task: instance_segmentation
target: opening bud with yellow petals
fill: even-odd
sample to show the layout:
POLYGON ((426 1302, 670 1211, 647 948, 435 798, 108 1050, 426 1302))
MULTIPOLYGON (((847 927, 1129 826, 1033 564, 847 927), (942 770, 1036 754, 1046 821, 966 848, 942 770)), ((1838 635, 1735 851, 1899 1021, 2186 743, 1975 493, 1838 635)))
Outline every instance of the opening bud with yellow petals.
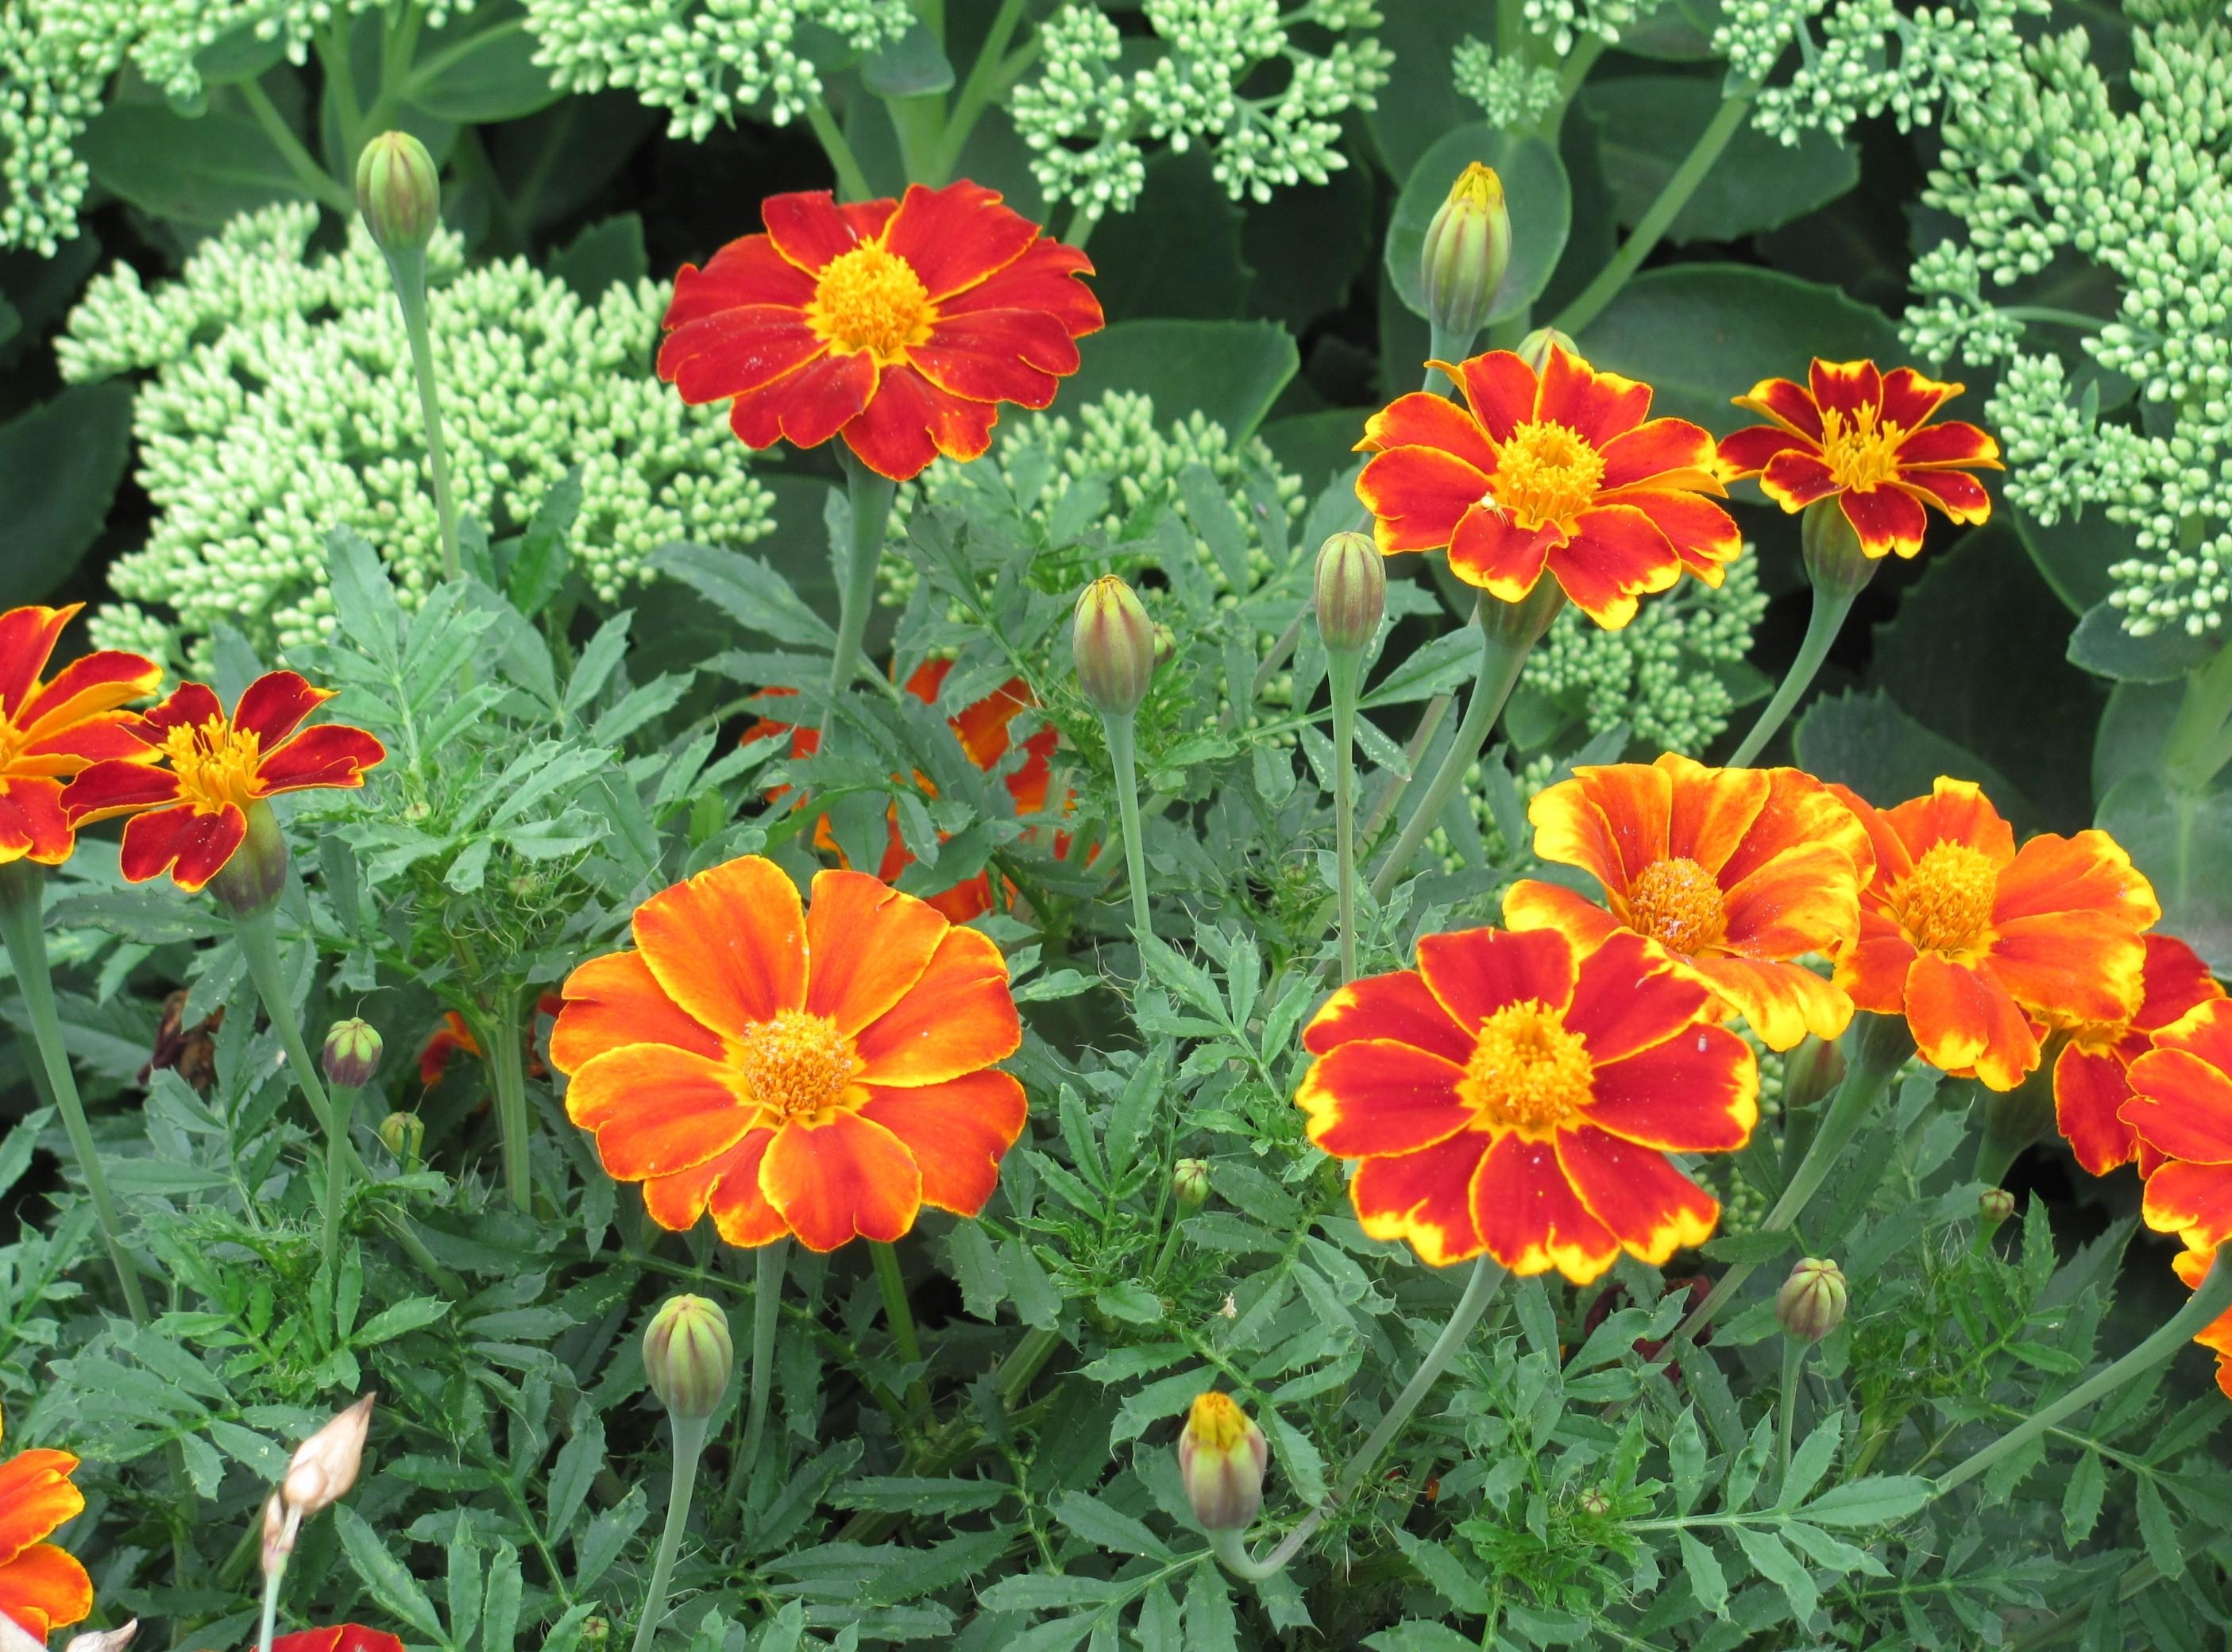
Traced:
POLYGON ((1126 718, 1134 714, 1147 696, 1158 656, 1156 629, 1134 591, 1119 576, 1108 575, 1093 580, 1079 596, 1074 613, 1073 644, 1079 686, 1087 702, 1105 715, 1126 718))
POLYGON ((646 1331, 643 1348, 644 1364, 651 1388, 672 1416, 679 1420, 701 1420, 710 1417, 729 1383, 734 1363, 733 1344, 726 1316, 717 1305, 700 1297, 685 1294, 672 1298, 657 1311, 646 1331))
POLYGON ((430 153, 418 139, 406 133, 391 131, 373 138, 360 153, 355 173, 355 188, 360 211, 376 243, 391 256, 424 249, 440 221, 439 175, 430 153))
POLYGON ((1367 646, 1378 630, 1385 609, 1386 579, 1383 558, 1372 539, 1360 532, 1346 531, 1332 534, 1323 542, 1315 566, 1314 598, 1316 616, 1323 644, 1330 653, 1353 653, 1367 646))
POLYGON ((370 1083, 377 1074, 384 1053, 384 1043, 377 1029, 360 1019, 353 1018, 334 1023, 328 1033, 321 1053, 321 1066, 328 1080, 337 1087, 357 1090, 370 1083))
POLYGON ((1421 279, 1429 320, 1441 334, 1469 343, 1490 318, 1496 296, 1509 260, 1512 230, 1502 181, 1493 168, 1476 162, 1469 164, 1428 226, 1422 249, 1421 279))
POLYGON ((1261 1506, 1269 1448, 1262 1430, 1229 1395, 1210 1390, 1194 1401, 1177 1448, 1182 1479, 1197 1521, 1204 1532, 1243 1531, 1253 1522, 1261 1506))
POLYGON ((1845 1319, 1848 1299, 1846 1281, 1837 1263, 1832 1260, 1806 1257, 1796 1264, 1775 1297, 1776 1320, 1787 1334, 1802 1342, 1815 1344, 1835 1331, 1845 1319))

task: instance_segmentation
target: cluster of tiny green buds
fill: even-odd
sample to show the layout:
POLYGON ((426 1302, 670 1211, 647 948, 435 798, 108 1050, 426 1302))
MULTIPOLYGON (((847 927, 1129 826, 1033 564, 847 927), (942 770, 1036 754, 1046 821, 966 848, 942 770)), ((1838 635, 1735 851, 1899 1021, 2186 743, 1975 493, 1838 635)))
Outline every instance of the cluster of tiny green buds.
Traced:
POLYGON ((1817 1343, 1834 1331, 1845 1319, 1848 1298, 1846 1281, 1837 1263, 1832 1260, 1807 1257, 1797 1263, 1776 1295, 1775 1313, 1778 1323, 1788 1335, 1803 1343, 1817 1343))
POLYGON ((413 1111, 394 1111, 384 1118, 378 1128, 379 1139, 400 1165, 412 1166, 418 1163, 423 1150, 425 1126, 422 1118, 413 1111))
POLYGON ((1578 359, 1580 353, 1578 344, 1573 337, 1556 327, 1546 326, 1534 330, 1526 335, 1517 346, 1516 353, 1539 377, 1547 368, 1553 348, 1560 349, 1578 359))
POLYGON ((384 1052, 383 1040, 375 1027, 360 1019, 353 1018, 334 1023, 326 1038, 321 1053, 321 1066, 328 1082, 340 1089, 356 1090, 370 1084, 379 1071, 384 1052))
POLYGON ((1468 165, 1429 224, 1421 251, 1421 282, 1428 317, 1438 334, 1469 343, 1489 320, 1509 262, 1513 231, 1501 179, 1492 168, 1476 161, 1468 165))
POLYGON ((360 214, 378 246, 391 256, 424 251, 440 222, 440 191, 438 169, 425 146, 411 133, 392 131, 373 137, 360 153, 355 171, 355 193, 360 214))
POLYGON ((1268 1454, 1268 1443, 1260 1428, 1229 1395, 1211 1390, 1200 1395, 1193 1403, 1178 1444, 1178 1456, 1183 1485, 1197 1523, 1204 1532, 1244 1531, 1255 1519, 1261 1506, 1268 1454))
POLYGON ((1882 559, 1867 557, 1838 496, 1832 494, 1806 507, 1801 516, 1801 557, 1807 573, 1814 588, 1826 595, 1849 599, 1864 589, 1875 575, 1882 559))
POLYGON ((652 1391, 676 1420, 698 1421, 710 1417, 729 1383, 734 1363, 733 1344, 726 1316, 717 1305, 700 1297, 685 1294, 672 1298, 656 1312, 646 1331, 642 1350, 646 1373, 652 1391))
POLYGON ((1201 1208, 1208 1201, 1210 1192, 1210 1166, 1207 1161, 1197 1158, 1182 1158, 1173 1167, 1171 1180, 1172 1195, 1181 1208, 1191 1211, 1201 1208))
POLYGON ((1087 701, 1106 716, 1128 717, 1134 715, 1147 696, 1159 653, 1156 628, 1130 585, 1112 573, 1094 580, 1080 593, 1074 612, 1073 646, 1079 687, 1087 701))
POLYGON ((1368 645, 1378 631, 1385 610, 1386 579, 1383 559, 1372 538, 1359 532, 1345 531, 1331 534, 1322 544, 1315 566, 1314 594, 1316 618, 1323 644, 1330 654, 1355 653, 1368 645))

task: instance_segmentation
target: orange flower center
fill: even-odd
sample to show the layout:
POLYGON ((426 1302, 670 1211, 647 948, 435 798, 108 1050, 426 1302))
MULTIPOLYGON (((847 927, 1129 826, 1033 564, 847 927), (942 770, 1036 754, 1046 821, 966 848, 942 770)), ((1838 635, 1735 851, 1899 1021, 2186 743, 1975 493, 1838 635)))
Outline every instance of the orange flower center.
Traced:
POLYGON ((1997 871, 1989 857, 1969 845, 1942 840, 1922 855, 1896 899, 1903 929, 1918 949, 1949 953, 1960 952, 1974 946, 1989 924, 1996 891, 1997 871))
POLYGON ((182 797, 193 804, 198 813, 219 813, 228 806, 243 808, 259 795, 258 770, 262 759, 259 737, 255 732, 235 729, 222 716, 212 716, 200 725, 172 727, 165 736, 162 748, 178 780, 182 797))
POLYGON ((1637 878, 1627 894, 1631 926, 1680 955, 1693 955, 1723 939, 1724 923, 1722 894, 1714 876, 1691 858, 1677 857, 1651 863, 1637 878))
POLYGON ((1530 1000, 1497 1010, 1482 1023, 1458 1092, 1486 1128, 1545 1131, 1579 1115, 1591 1099, 1593 1066, 1581 1037, 1566 1028, 1559 1014, 1539 1001, 1530 1000))
POLYGON ((1531 421, 1519 424, 1501 448, 1489 500, 1522 528, 1531 532, 1547 525, 1566 526, 1593 502, 1606 468, 1602 456, 1578 431, 1555 421, 1531 421))
POLYGON ((838 256, 822 269, 805 314, 813 331, 843 353, 872 353, 882 366, 902 360, 906 347, 926 342, 935 309, 927 289, 908 261, 870 243, 838 256))
POLYGON ((766 1122, 773 1124, 793 1121, 821 1122, 832 1112, 857 1105, 866 1098, 853 1082, 863 1066, 851 1042, 830 1018, 797 1010, 782 1010, 770 1020, 749 1027, 731 1059, 746 1095, 770 1116, 766 1122))
POLYGON ((1839 488, 1868 491, 1897 474, 1896 450, 1907 433, 1895 423, 1878 424, 1878 409, 1863 407, 1851 413, 1833 409, 1823 411, 1822 454, 1839 488))

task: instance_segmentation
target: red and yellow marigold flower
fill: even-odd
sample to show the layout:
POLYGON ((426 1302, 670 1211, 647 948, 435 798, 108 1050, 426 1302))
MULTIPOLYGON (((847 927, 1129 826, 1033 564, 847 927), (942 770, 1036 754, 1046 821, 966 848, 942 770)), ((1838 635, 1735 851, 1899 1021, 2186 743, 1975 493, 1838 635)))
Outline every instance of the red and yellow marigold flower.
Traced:
POLYGON ((636 949, 592 959, 570 975, 551 1041, 552 1064, 569 1075, 568 1116, 594 1134, 604 1168, 619 1181, 642 1182, 647 1210, 663 1228, 685 1231, 710 1210, 723 1239, 749 1247, 792 1234, 814 1251, 830 1252, 856 1236, 890 1241, 908 1231, 923 1204, 973 1216, 996 1186, 1000 1160, 1022 1131, 1027 1106, 1021 1085, 993 1065, 1018 1049, 1022 1033, 1001 954, 991 940, 861 872, 819 872, 807 911, 788 877, 769 859, 747 856, 713 868, 646 900, 632 919, 636 949))
POLYGON ((1721 470, 1729 481, 1756 475, 1767 496, 1793 513, 1834 496, 1868 558, 1919 554, 1926 526, 1925 502, 1961 524, 1982 524, 1990 516, 1989 496, 1969 470, 2002 468, 1996 441, 1973 424, 1929 422, 1941 405, 1965 387, 1934 381, 1904 366, 1884 375, 1872 360, 1837 363, 1814 360, 1806 387, 1782 379, 1764 379, 1735 402, 1774 421, 1734 432, 1718 445, 1721 470))
POLYGON ((1337 991, 1304 1031, 1303 1046, 1316 1058, 1296 1093, 1311 1140, 1333 1156, 1360 1160, 1349 1189, 1364 1231, 1376 1239, 1402 1239, 1437 1267, 1487 1254, 1518 1274, 1556 1269, 1577 1284, 1597 1278, 1622 1250, 1655 1266, 1711 1235, 1719 1207, 1665 1156, 1742 1147, 1756 1120, 1757 1070, 1750 1049, 1733 1032, 1712 1023, 1713 995, 1640 936, 1619 931, 1593 949, 1578 949, 1556 930, 1513 933, 1482 929, 1421 939, 1417 969, 1361 979, 1337 991))
POLYGON ((274 1639, 271 1652, 405 1652, 402 1642, 393 1635, 353 1623, 340 1625, 298 1631, 274 1639))
POLYGON ((1650 386, 1596 370, 1563 349, 1553 347, 1540 378, 1518 353, 1497 350, 1444 369, 1463 392, 1467 407, 1425 392, 1406 394, 1369 419, 1358 450, 1373 453, 1357 483, 1359 496, 1375 517, 1377 542, 1383 554, 1446 548, 1452 573, 1507 603, 1523 599, 1547 573, 1577 606, 1609 629, 1625 625, 1635 613, 1638 595, 1667 589, 1686 568, 1712 586, 1742 547, 1734 521, 1706 495, 1721 496, 1710 433, 1684 419, 1649 418, 1650 386))
POLYGON ((761 204, 765 231, 728 243, 702 269, 685 264, 677 278, 658 370, 692 405, 730 399, 731 428, 749 447, 818 445, 838 435, 868 469, 899 481, 914 477, 938 455, 972 460, 987 450, 1000 402, 1041 409, 1051 405, 1060 379, 1080 366, 1075 340, 1101 328, 1102 309, 1079 277, 1093 273, 1084 252, 1048 237, 987 187, 964 180, 936 190, 911 184, 903 199, 838 204, 827 191, 774 195, 761 204))
POLYGON ((29 1450, 0 1462, 0 1612, 42 1642, 52 1630, 81 1622, 93 1606, 93 1584, 83 1565, 62 1549, 42 1540, 82 1512, 86 1500, 69 1479, 80 1463, 75 1455, 55 1450, 29 1450))
POLYGON ((1905 1018, 1923 1059, 1952 1074, 1976 1077, 1994 1091, 2013 1090, 2041 1061, 2040 1023, 2128 1021, 2142 1002, 2143 935, 2161 916, 2152 889, 2121 847, 2100 830, 2034 836, 2017 851, 2011 829, 1975 784, 1940 776, 1930 794, 1878 811, 1843 787, 1832 787, 1870 832, 1875 852, 1875 875, 1862 893, 1859 938, 1839 961, 1836 980, 1859 1008, 1905 1018))
POLYGON ((75 840, 62 802, 65 781, 101 761, 152 761, 152 755, 131 729, 137 720, 124 706, 156 690, 162 673, 156 664, 135 654, 108 651, 81 657, 47 681, 45 671, 63 631, 83 605, 62 607, 24 606, 0 614, 0 865, 23 859, 55 865, 68 858, 75 840))
POLYGON ((1744 1017, 1770 1049, 1790 1050, 1808 1033, 1834 1040, 1850 1021, 1852 1002, 1840 988, 1794 960, 1809 954, 1833 956, 1857 932, 1859 890, 1873 871, 1874 855, 1865 827, 1820 781, 1795 769, 1715 769, 1670 752, 1652 764, 1586 767, 1535 796, 1528 810, 1538 858, 1584 869, 1602 885, 1608 910, 1559 884, 1523 879, 1506 891, 1504 921, 1515 930, 1556 929, 1584 951, 1625 930, 1645 936, 1671 954, 1677 967, 1744 1017))
POLYGON ((2181 1018, 2152 1033, 2152 1047, 2132 1060, 2127 1075, 2132 1093, 2119 1115, 2135 1131, 2140 1148, 2160 1159, 2146 1179, 2142 1213, 2151 1228, 2177 1234, 2187 1247, 2207 1254, 2232 1234, 2232 1001, 2220 996, 2199 1003, 2181 1018))
MULTIPOLYGON (((2194 1337, 2194 1341, 2216 1355, 2216 1380, 2221 1390, 2229 1398, 2232 1398, 2232 1310, 2219 1316, 2194 1337)), ((2172 1258, 2174 1271, 2189 1289, 2198 1289, 2214 1261, 2215 1251, 2182 1250, 2172 1258)))
POLYGON ((138 722, 138 731, 158 761, 110 760, 89 767, 71 782, 64 803, 72 827, 127 814, 120 865, 127 881, 146 881, 168 871, 181 889, 198 891, 223 869, 249 835, 249 810, 281 793, 315 788, 360 788, 366 770, 386 758, 382 743, 363 729, 334 723, 302 729, 303 722, 334 692, 314 687, 295 672, 269 672, 246 687, 230 716, 212 689, 186 681, 138 722))
POLYGON ((2126 1021, 2082 1023, 2072 1028, 2054 1063, 2053 1077, 2058 1127, 2085 1169, 2097 1176, 2137 1159, 2142 1176, 2152 1174, 2160 1155, 2143 1147, 2134 1127, 2119 1115, 2132 1094, 2129 1074, 2132 1064, 2154 1046, 2151 1034, 2181 1018, 2199 1004, 2226 996, 2206 964, 2187 943, 2167 935, 2154 932, 2145 936, 2141 1003, 2126 1021))

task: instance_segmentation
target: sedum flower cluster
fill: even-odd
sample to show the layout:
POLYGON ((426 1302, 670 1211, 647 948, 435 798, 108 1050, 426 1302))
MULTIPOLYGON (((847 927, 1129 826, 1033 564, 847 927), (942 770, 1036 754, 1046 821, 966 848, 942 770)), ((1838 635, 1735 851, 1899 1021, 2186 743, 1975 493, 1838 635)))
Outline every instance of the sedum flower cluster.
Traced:
POLYGON ((1452 57, 1452 72, 1458 92, 1482 106, 1489 125, 1511 131, 1533 125, 1558 103, 1560 79, 1554 68, 1515 56, 1498 56, 1489 44, 1469 35, 1459 45, 1452 57))
POLYGON ((2231 34, 2216 7, 2135 0, 2128 93, 2101 75, 2082 28, 2041 39, 1987 99, 1945 126, 1943 154, 1924 199, 1962 220, 1963 238, 1943 241, 1916 262, 1912 284, 1927 297, 1906 315, 1906 335, 1927 356, 1999 366, 2001 380, 1986 409, 2006 449, 2008 498, 2049 526, 2092 506, 2132 530, 2138 555, 2115 565, 2113 600, 2135 635, 2175 627, 2196 635, 2220 630, 2232 591, 2232 168, 2231 34), (2115 319, 2102 326, 2003 302, 2003 289, 2053 269, 2060 278, 2080 259, 2113 278, 2120 294, 2115 319), (2118 374, 2134 386, 2138 407, 2103 419, 2099 405, 2118 374))
POLYGON ((1347 162, 1340 152, 1341 116, 1350 109, 1372 107, 1392 58, 1373 37, 1350 36, 1380 21, 1371 0, 1312 0, 1282 11, 1279 0, 1145 0, 1145 14, 1162 49, 1147 67, 1123 69, 1126 42, 1098 6, 1068 3, 1044 23, 1038 35, 1045 71, 1012 94, 1011 115, 1033 152, 1033 171, 1048 199, 1072 202, 1096 214, 1126 211, 1134 204, 1145 178, 1143 141, 1165 140, 1179 151, 1199 140, 1216 151, 1215 175, 1234 199, 1268 200, 1275 185, 1323 181, 1347 162), (1298 40, 1294 30, 1307 24, 1337 36, 1320 55, 1298 40), (1273 64, 1275 89, 1255 96, 1241 90, 1273 64))
MULTIPOLYGON (((409 601, 438 577, 439 546, 406 335, 384 262, 359 224, 343 251, 306 256, 319 213, 308 204, 282 204, 240 217, 195 254, 179 278, 150 292, 126 265, 93 281, 57 346, 64 377, 78 382, 148 371, 133 407, 142 483, 158 511, 146 545, 116 560, 109 577, 123 602, 103 609, 92 622, 102 645, 138 649, 175 662, 195 655, 217 625, 233 625, 261 646, 294 647, 328 628, 328 534, 351 528, 379 547, 409 601)), ((460 505, 503 535, 525 525, 549 486, 579 466, 584 498, 572 538, 574 565, 605 601, 648 577, 647 558, 673 539, 738 545, 769 531, 771 502, 717 408, 687 410, 649 372, 665 295, 652 282, 615 282, 594 305, 519 260, 463 270, 459 240, 444 232, 429 247, 431 304, 454 486, 460 505)))

